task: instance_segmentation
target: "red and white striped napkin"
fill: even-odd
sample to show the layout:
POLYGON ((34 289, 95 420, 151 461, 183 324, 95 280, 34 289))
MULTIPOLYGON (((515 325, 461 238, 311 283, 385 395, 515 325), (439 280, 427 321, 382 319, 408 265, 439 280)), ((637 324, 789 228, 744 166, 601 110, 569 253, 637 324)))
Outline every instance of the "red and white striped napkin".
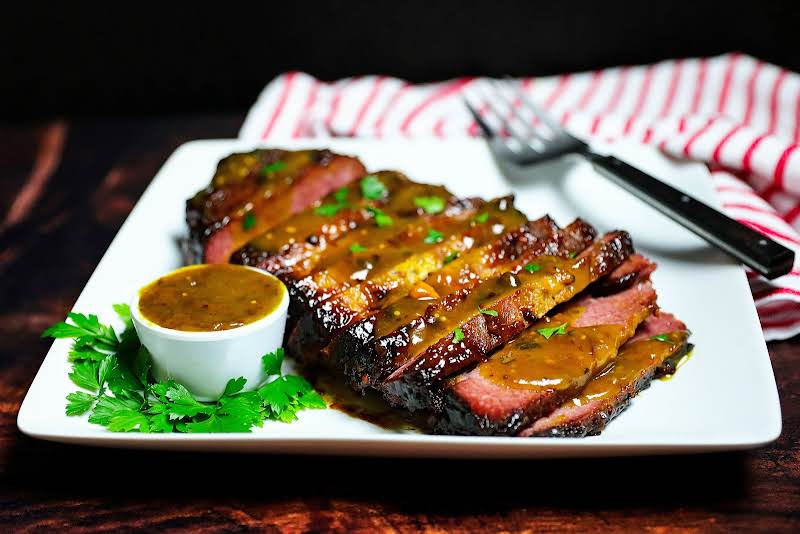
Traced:
MULTIPOLYGON (((521 79, 524 88, 532 97, 552 112, 570 131, 582 137, 610 140, 625 136, 655 146, 671 156, 707 162, 724 212, 800 253, 800 75, 739 53, 710 58, 683 59, 642 66, 613 68, 554 77, 521 79)), ((324 83, 304 73, 291 72, 278 77, 267 86, 248 115, 240 133, 241 139, 274 141, 287 138, 423 136, 450 137, 479 135, 478 127, 466 112, 459 94, 486 81, 480 78, 461 78, 439 83, 416 85, 385 76, 362 76, 324 83)), ((800 267, 797 262, 792 273, 772 282, 748 271, 751 287, 767 340, 784 339, 800 333, 800 267)))

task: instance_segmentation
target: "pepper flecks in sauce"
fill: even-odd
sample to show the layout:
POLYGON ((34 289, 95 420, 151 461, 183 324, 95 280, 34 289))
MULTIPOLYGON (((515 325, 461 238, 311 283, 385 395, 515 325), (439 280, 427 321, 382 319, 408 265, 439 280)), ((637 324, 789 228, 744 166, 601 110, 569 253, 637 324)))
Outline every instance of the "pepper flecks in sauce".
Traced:
POLYGON ((678 331, 666 334, 668 342, 647 339, 633 342, 624 346, 612 364, 602 373, 589 382, 582 392, 568 403, 581 406, 593 401, 597 401, 612 398, 621 390, 634 382, 652 365, 659 366, 684 346, 688 338, 688 333, 684 331, 678 331))
POLYGON ((256 321, 268 315, 277 309, 283 299, 286 290, 277 279, 241 266, 223 264, 215 265, 208 264, 182 268, 156 280, 140 290, 138 307, 143 317, 161 327, 182 331, 205 332, 234 329, 256 321))
MULTIPOLYGON (((520 300, 525 302, 532 316, 540 317, 552 308, 554 302, 558 303, 569 299, 588 285, 590 275, 586 259, 565 259, 557 257, 543 256, 536 260, 543 267, 536 273, 521 272, 516 274, 507 273, 481 283, 462 300, 449 310, 437 309, 432 317, 410 334, 412 345, 403 360, 407 361, 420 354, 450 332, 453 328, 464 324, 479 313, 478 308, 491 309, 500 301, 514 294, 520 294, 520 300)), ((402 308, 399 304, 391 311, 400 311, 399 315, 381 314, 375 326, 376 337, 386 336, 407 320, 413 319, 411 310, 402 308)), ((413 302, 403 304, 413 306, 413 302)))
POLYGON ((617 355, 619 348, 633 333, 638 324, 650 314, 649 308, 644 306, 623 324, 607 324, 577 327, 569 326, 583 314, 584 310, 581 306, 571 306, 562 312, 540 321, 480 366, 481 375, 497 384, 513 388, 540 390, 565 390, 581 384, 590 376, 605 368, 617 355), (551 327, 567 324, 564 334, 547 332, 551 327), (550 333, 549 339, 539 332, 550 333))
POLYGON ((571 387, 576 379, 583 377, 614 357, 623 337, 625 327, 621 325, 602 325, 572 329, 561 335, 553 335, 549 340, 537 333, 515 340, 481 366, 481 374, 493 382, 514 388, 542 390, 557 390, 571 387))

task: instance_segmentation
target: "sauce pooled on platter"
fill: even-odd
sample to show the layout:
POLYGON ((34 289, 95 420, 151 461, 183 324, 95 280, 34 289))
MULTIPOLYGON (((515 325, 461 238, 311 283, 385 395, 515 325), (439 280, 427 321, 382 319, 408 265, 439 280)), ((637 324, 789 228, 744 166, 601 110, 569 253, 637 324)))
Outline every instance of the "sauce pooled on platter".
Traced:
POLYGON ((234 329, 264 318, 278 308, 286 291, 282 283, 275 278, 241 266, 226 264, 205 264, 181 268, 160 278, 141 289, 139 295, 139 309, 143 317, 161 327, 182 331, 205 332, 234 329))

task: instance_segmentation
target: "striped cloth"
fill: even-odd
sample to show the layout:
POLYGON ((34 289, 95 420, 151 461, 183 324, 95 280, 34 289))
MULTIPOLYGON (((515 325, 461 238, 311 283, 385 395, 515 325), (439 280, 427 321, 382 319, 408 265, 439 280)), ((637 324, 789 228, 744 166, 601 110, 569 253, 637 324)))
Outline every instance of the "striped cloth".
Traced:
MULTIPOLYGON (((610 140, 625 136, 657 147, 670 156, 707 162, 723 209, 729 215, 793 249, 800 250, 800 128, 800 75, 739 53, 710 58, 673 60, 645 66, 622 67, 543 78, 523 78, 521 82, 526 92, 552 112, 572 132, 580 137, 610 140)), ((242 127, 240 137, 252 141, 307 137, 447 137, 479 135, 478 127, 467 114, 459 96, 487 82, 479 78, 463 78, 419 86, 385 76, 362 76, 324 83, 304 73, 290 72, 275 79, 265 88, 242 127)), ((751 272, 747 272, 766 339, 785 339, 800 333, 800 267, 797 263, 791 274, 770 282, 751 272)))

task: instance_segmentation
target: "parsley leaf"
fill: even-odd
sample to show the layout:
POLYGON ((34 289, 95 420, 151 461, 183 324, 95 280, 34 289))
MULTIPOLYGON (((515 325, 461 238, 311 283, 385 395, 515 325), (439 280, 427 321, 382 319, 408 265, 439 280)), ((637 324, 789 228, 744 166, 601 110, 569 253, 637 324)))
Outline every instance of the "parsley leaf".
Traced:
POLYGON ((277 161, 263 166, 261 170, 262 174, 267 175, 271 173, 276 172, 282 170, 286 167, 286 163, 282 161, 277 161))
POLYGON ((349 248, 350 252, 355 253, 357 253, 362 252, 367 250, 367 247, 363 246, 358 243, 354 243, 349 248))
POLYGON ((227 384, 222 396, 223 398, 234 395, 242 391, 247 381, 244 377, 240 377, 236 379, 230 379, 227 384))
POLYGON ((465 336, 462 329, 458 327, 453 330, 453 340, 452 338, 453 343, 457 343, 461 342, 464 338, 465 336))
POLYGON ((447 265, 459 257, 459 253, 458 251, 454 251, 449 254, 444 258, 443 263, 445 265, 447 265))
POLYGON ((95 315, 70 314, 67 322, 57 324, 47 330, 44 335, 61 338, 71 337, 75 340, 67 358, 73 363, 69 378, 84 390, 67 394, 65 412, 69 417, 89 413, 88 422, 105 426, 111 432, 249 432, 253 426, 261 427, 266 419, 288 422, 295 420, 300 410, 327 407, 325 401, 304 378, 293 375, 283 375, 280 368, 285 354, 282 348, 263 356, 262 363, 267 374, 276 378, 258 390, 245 392, 246 379, 242 377, 229 380, 220 398, 215 402, 199 402, 186 387, 172 380, 153 382, 150 373, 151 366, 149 353, 140 343, 130 321, 130 310, 127 305, 115 305, 114 309, 125 324, 125 328, 119 339, 111 327, 100 323, 95 315))
POLYGON ((301 407, 314 408, 320 408, 325 406, 324 400, 316 393, 308 382, 301 377, 293 375, 285 375, 261 387, 258 391, 270 413, 271 417, 284 422, 289 422, 296 419, 296 413, 301 407))
POLYGON ((334 193, 335 203, 321 205, 314 210, 317 215, 326 216, 334 216, 340 211, 349 207, 347 200, 349 193, 349 189, 346 187, 342 187, 334 193))
POLYGON ((265 372, 268 376, 281 375, 281 366, 285 356, 284 348, 278 347, 275 352, 265 354, 262 358, 262 364, 265 372))
POLYGON ((667 343, 671 343, 672 341, 669 335, 667 334, 659 334, 651 337, 650 339, 654 341, 658 341, 667 343))
POLYGON ((438 231, 434 229, 429 229, 427 236, 423 240, 424 243, 429 244, 434 244, 443 241, 444 235, 443 233, 438 231))
POLYGON ((349 194, 349 190, 348 187, 342 187, 335 192, 334 195, 335 200, 339 203, 345 203, 349 194))
POLYGON ((315 214, 328 217, 336 215, 339 211, 345 208, 346 206, 342 204, 325 204, 315 208, 315 214))
POLYGON ((169 381, 164 395, 170 402, 168 410, 171 419, 180 419, 186 417, 193 417, 199 414, 209 414, 213 413, 213 407, 202 403, 196 400, 193 396, 184 386, 173 381, 169 381))
POLYGON ((436 214, 442 212, 445 207, 445 200, 437 196, 424 196, 422 197, 415 197, 414 202, 416 207, 421 208, 428 214, 436 214))
POLYGON ((569 253, 568 256, 571 259, 573 259, 577 257, 577 252, 573 251, 569 253))
POLYGON ((68 360, 71 362, 75 362, 89 360, 98 362, 105 358, 108 354, 107 352, 102 352, 96 349, 90 344, 76 341, 72 346, 68 354, 68 360))
POLYGON ((368 175, 363 178, 360 183, 361 191, 363 197, 369 200, 378 200, 388 196, 388 190, 376 175, 368 175))
POLYGON ((50 337, 58 339, 63 338, 75 338, 83 345, 93 345, 97 348, 112 350, 118 346, 119 341, 112 327, 100 324, 96 315, 86 315, 72 312, 68 314, 68 319, 73 323, 61 322, 56 324, 47 329, 42 333, 42 337, 50 337))
POLYGON ((483 212, 474 218, 475 222, 479 223, 483 223, 487 222, 489 217, 489 213, 487 212, 483 212))
POLYGON ((126 330, 133 327, 131 317, 131 313, 129 305, 124 303, 120 304, 113 304, 112 307, 120 319, 125 325, 126 330))
POLYGON ((388 215, 380 209, 372 207, 367 207, 367 211, 373 215, 376 223, 378 227, 385 227, 393 225, 393 219, 388 215))
POLYGON ((568 324, 566 322, 554 327, 549 327, 538 329, 537 332, 542 335, 546 339, 550 339, 554 335, 565 335, 568 324))
POLYGON ((79 387, 95 392, 99 389, 100 386, 97 375, 99 363, 91 361, 82 361, 73 363, 72 371, 69 375, 70 380, 79 387))
POLYGON ((150 431, 150 426, 148 417, 139 411, 134 409, 122 409, 117 411, 109 417, 107 428, 113 432, 126 432, 137 431, 146 433, 150 431))
POLYGON ((85 413, 91 409, 95 400, 95 396, 89 393, 79 391, 79 392, 70 393, 66 397, 68 403, 66 407, 66 415, 70 416, 81 415, 85 413))
POLYGON ((192 433, 243 433, 250 432, 250 426, 239 419, 222 414, 215 413, 206 419, 200 421, 181 424, 178 428, 183 432, 192 433))
POLYGON ((523 269, 530 273, 534 273, 537 272, 541 270, 541 266, 538 264, 533 263, 529 263, 524 266, 523 269))
POLYGON ((255 215, 252 211, 248 211, 245 215, 242 221, 242 227, 244 231, 248 231, 254 228, 256 225, 257 220, 255 215))
POLYGON ((482 309, 479 305, 479 312, 482 314, 494 317, 498 317, 498 312, 494 310, 490 309, 482 309))
POLYGON ((140 405, 136 400, 123 397, 112 397, 105 395, 101 395, 98 399, 96 404, 89 418, 89 423, 95 423, 107 426, 111 418, 121 412, 128 410, 139 410, 140 405))

